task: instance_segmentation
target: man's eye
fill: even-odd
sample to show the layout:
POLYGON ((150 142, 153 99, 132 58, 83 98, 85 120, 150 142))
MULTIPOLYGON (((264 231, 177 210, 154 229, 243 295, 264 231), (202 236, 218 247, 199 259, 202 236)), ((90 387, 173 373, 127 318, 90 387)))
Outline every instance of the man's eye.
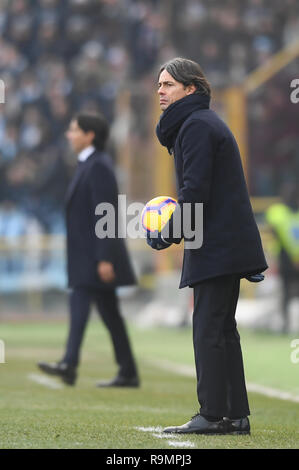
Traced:
POLYGON ((162 87, 162 85, 166 86, 170 87, 168 86, 173 86, 173 83, 166 83, 162 84, 158 84, 158 89, 162 87))

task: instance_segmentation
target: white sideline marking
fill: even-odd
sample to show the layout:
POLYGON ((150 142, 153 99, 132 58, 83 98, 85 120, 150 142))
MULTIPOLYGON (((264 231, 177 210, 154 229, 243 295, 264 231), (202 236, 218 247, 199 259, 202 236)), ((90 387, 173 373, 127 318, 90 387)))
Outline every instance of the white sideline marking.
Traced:
POLYGON ((64 388, 62 384, 60 384, 53 379, 52 379, 48 377, 37 374, 29 374, 28 377, 31 380, 41 385, 43 385, 49 388, 54 389, 60 389, 64 388))
POLYGON ((252 383, 248 383, 247 386, 248 391, 261 394, 272 398, 277 398, 283 400, 299 403, 299 396, 293 395, 292 393, 275 389, 257 384, 252 383))
POLYGON ((162 427, 136 427, 136 429, 144 432, 152 432, 161 433, 162 431, 162 427))
POLYGON ((194 443, 187 441, 168 441, 168 443, 170 446, 177 447, 187 447, 191 448, 195 447, 194 443))
POLYGON ((171 436, 173 440, 169 440, 167 441, 168 445, 172 446, 173 447, 190 447, 188 448, 195 447, 195 446, 192 442, 188 441, 182 441, 178 439, 182 436, 169 434, 163 434, 162 431, 162 427, 137 427, 134 429, 145 432, 149 432, 151 433, 153 437, 161 439, 169 439, 169 436, 172 435, 171 436))
POLYGON ((152 436, 157 438, 160 439, 169 439, 169 435, 165 433, 161 434, 163 433, 153 433, 152 436))
MULTIPOLYGON (((260 394, 268 397, 299 403, 299 396, 293 394, 289 392, 253 383, 247 383, 246 386, 248 391, 260 394)), ((177 364, 167 360, 152 360, 148 363, 160 369, 175 373, 183 376, 195 378, 195 369, 193 366, 177 364)))

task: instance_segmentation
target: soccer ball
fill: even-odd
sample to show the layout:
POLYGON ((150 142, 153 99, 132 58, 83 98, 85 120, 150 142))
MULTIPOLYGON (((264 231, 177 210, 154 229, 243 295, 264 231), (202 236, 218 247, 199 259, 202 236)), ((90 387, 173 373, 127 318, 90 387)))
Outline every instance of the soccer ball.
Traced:
POLYGON ((147 232, 154 232, 156 231, 161 232, 161 231, 167 223, 178 204, 174 198, 167 196, 161 196, 154 198, 146 203, 141 215, 141 221, 143 229, 147 232))

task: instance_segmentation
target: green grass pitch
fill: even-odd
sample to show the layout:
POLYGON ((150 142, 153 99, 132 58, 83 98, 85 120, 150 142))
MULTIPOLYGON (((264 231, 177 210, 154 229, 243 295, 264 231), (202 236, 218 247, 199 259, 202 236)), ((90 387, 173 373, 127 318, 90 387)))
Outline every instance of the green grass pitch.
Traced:
MULTIPOLYGON (((299 448, 299 403, 269 397, 255 393, 249 393, 252 432, 250 436, 200 436, 194 435, 180 436, 173 439, 164 436, 159 432, 164 426, 185 423, 197 410, 195 377, 182 375, 174 370, 168 370, 159 366, 166 360, 175 366, 184 365, 192 372, 193 362, 192 333, 190 328, 174 329, 163 328, 141 329, 129 324, 130 335, 139 366, 142 382, 141 389, 96 389, 95 382, 100 379, 111 378, 116 372, 109 337, 102 324, 96 319, 92 319, 85 334, 78 380, 75 387, 64 386, 54 389, 32 380, 32 374, 46 377, 35 367, 38 360, 54 361, 60 359, 67 332, 66 320, 57 321, 2 323, 0 327, 0 337, 5 343, 5 363, 0 365, 1 390, 0 399, 0 449, 180 449, 184 448, 203 449, 252 449, 299 448)), ((296 335, 276 335, 265 332, 241 331, 241 335, 247 382, 288 392, 299 397, 299 364, 292 363, 290 357, 292 350, 290 344, 296 335)), ((54 383, 63 385, 58 379, 51 378, 54 383)))

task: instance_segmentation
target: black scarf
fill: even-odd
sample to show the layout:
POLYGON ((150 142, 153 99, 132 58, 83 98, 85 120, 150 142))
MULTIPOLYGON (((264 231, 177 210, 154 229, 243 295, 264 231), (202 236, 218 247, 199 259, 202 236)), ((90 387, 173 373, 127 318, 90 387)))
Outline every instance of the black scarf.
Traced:
POLYGON ((173 147, 180 128, 189 115, 195 111, 201 109, 209 108, 210 97, 205 95, 191 94, 171 104, 162 114, 156 129, 157 136, 161 144, 166 147, 170 154, 173 147))

